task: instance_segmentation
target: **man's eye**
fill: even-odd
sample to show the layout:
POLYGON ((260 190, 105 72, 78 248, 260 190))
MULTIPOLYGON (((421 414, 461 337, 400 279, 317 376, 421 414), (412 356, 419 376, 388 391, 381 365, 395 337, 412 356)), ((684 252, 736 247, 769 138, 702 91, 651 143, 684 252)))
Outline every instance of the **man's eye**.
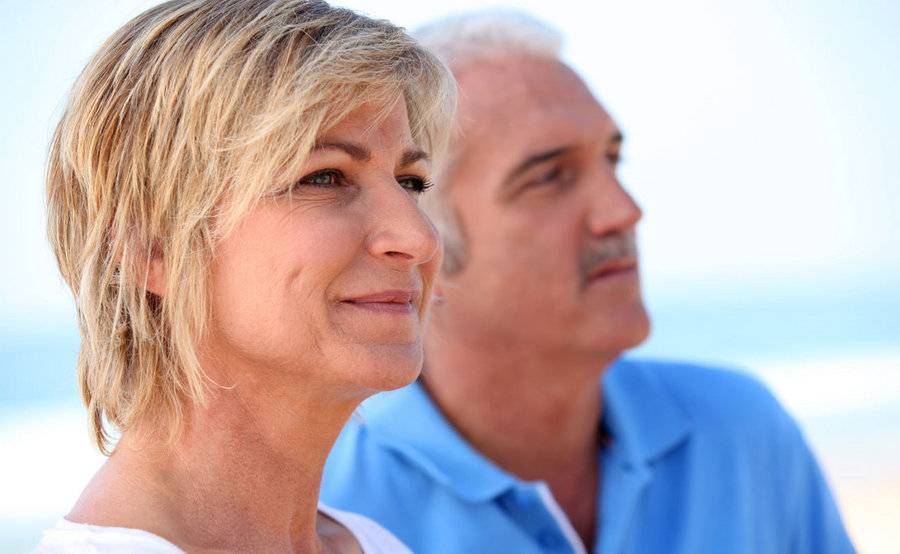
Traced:
POLYGON ((420 194, 422 193, 433 185, 430 181, 424 178, 413 176, 403 176, 397 178, 397 182, 405 189, 416 194, 420 194))
POLYGON ((560 177, 562 173, 560 166, 556 166, 551 169, 543 174, 537 181, 539 183, 549 183, 557 181, 560 177))
POLYGON ((315 172, 302 178, 298 181, 297 185, 302 186, 306 185, 320 187, 329 187, 342 185, 345 181, 344 175, 339 171, 331 169, 327 169, 315 172))
POLYGON ((561 165, 555 165, 550 169, 543 173, 538 178, 531 182, 531 186, 552 185, 564 185, 569 183, 573 174, 571 168, 561 165))
POLYGON ((607 160, 611 165, 616 166, 620 163, 622 158, 620 153, 615 152, 613 153, 609 153, 605 156, 607 160))

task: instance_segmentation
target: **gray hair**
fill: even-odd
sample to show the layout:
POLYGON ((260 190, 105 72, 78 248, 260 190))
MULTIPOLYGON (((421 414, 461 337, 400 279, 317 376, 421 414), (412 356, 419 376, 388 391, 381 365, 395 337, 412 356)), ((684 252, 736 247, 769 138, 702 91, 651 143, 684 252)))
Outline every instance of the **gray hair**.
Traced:
MULTIPOLYGON (((559 59, 563 43, 562 33, 526 12, 508 8, 493 8, 455 14, 432 22, 413 30, 412 34, 420 43, 439 57, 455 72, 474 62, 511 55, 526 55, 542 58, 559 59)), ((456 212, 447 200, 446 186, 438 186, 429 194, 425 195, 423 206, 441 235, 445 248, 445 254, 442 270, 451 274, 461 270, 466 257, 466 237, 456 212)), ((455 161, 452 148, 446 164, 439 170, 438 181, 443 182, 450 173, 455 161)))
POLYGON ((452 67, 459 68, 474 61, 511 54, 524 54, 553 59, 559 58, 563 40, 560 32, 526 12, 508 8, 493 8, 456 14, 437 20, 414 30, 413 34, 421 44, 436 54, 452 67))

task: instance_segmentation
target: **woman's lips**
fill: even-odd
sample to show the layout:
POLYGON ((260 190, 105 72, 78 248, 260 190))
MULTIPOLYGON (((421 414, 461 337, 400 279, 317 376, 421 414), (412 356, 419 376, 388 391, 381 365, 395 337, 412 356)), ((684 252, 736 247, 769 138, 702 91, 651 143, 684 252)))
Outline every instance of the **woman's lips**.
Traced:
POLYGON ((418 291, 394 289, 396 290, 387 290, 365 295, 353 297, 342 301, 345 304, 361 309, 367 310, 372 312, 390 314, 410 314, 414 312, 414 302, 419 296, 418 291))

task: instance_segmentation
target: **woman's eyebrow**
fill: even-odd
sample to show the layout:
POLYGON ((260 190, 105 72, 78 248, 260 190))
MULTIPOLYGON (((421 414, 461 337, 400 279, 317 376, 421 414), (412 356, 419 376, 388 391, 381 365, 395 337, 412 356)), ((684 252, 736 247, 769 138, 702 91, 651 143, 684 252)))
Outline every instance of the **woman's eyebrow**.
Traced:
MULTIPOLYGON (((370 161, 372 157, 371 151, 365 147, 356 143, 341 141, 324 141, 315 143, 313 151, 330 150, 339 150, 344 152, 351 156, 354 160, 365 162, 370 161)), ((428 153, 420 149, 411 149, 405 151, 400 158, 400 167, 406 167, 422 160, 428 161, 430 159, 428 153)))
POLYGON ((323 142, 317 142, 313 149, 314 151, 323 150, 342 150, 356 160, 365 162, 370 160, 372 155, 368 149, 361 145, 353 143, 340 141, 327 141, 323 142))
POLYGON ((429 155, 424 151, 420 149, 406 150, 401 157, 400 162, 400 167, 406 167, 415 163, 421 160, 429 161, 429 155))

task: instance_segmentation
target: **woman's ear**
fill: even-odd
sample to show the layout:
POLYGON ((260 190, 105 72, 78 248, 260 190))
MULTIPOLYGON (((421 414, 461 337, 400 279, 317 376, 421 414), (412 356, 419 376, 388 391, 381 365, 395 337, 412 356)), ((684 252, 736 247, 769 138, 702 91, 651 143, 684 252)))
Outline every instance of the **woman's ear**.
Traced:
POLYGON ((162 256, 158 254, 155 254, 150 258, 147 270, 146 289, 153 294, 161 297, 165 295, 166 289, 166 276, 165 265, 162 256))

